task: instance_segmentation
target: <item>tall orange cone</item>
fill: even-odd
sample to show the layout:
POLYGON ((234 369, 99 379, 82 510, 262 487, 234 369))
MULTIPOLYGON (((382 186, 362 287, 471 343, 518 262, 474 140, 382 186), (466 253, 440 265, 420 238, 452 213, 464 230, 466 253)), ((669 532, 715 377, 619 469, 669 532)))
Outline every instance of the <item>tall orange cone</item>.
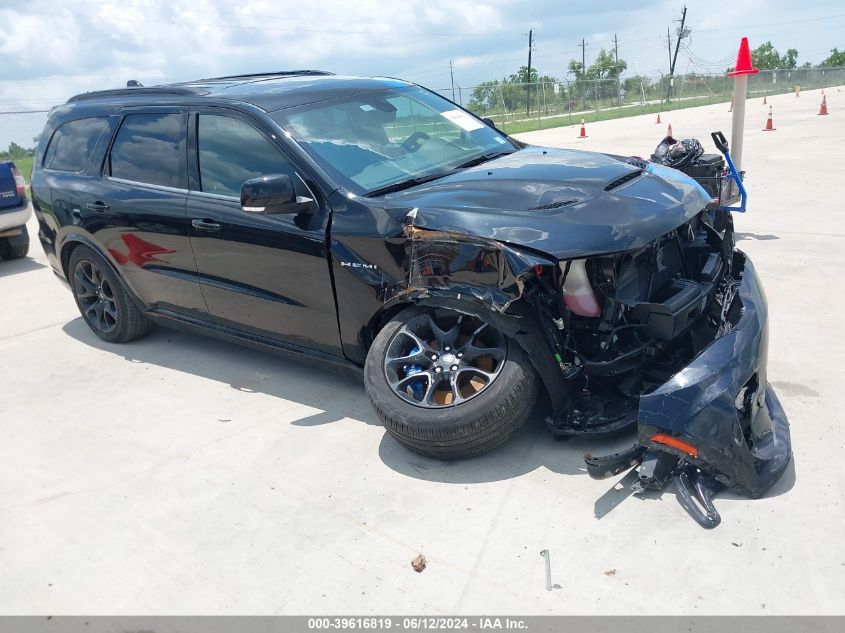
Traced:
POLYGON ((828 115, 828 112, 826 102, 826 96, 823 95, 823 98, 818 115, 828 115))
POLYGON ((673 132, 671 122, 668 126, 667 131, 667 136, 672 137, 673 137, 673 132))
POLYGON ((585 129, 585 124, 584 119, 583 117, 581 123, 580 132, 578 138, 587 138, 587 135, 585 129))
POLYGON ((800 85, 796 85, 795 88, 795 96, 796 98, 800 96, 800 85))
POLYGON ((657 114, 656 124, 660 124, 661 123, 661 119, 659 111, 657 114))
POLYGON ((776 128, 773 127, 772 108, 770 105, 770 109, 768 118, 765 126, 762 131, 774 131, 776 128))

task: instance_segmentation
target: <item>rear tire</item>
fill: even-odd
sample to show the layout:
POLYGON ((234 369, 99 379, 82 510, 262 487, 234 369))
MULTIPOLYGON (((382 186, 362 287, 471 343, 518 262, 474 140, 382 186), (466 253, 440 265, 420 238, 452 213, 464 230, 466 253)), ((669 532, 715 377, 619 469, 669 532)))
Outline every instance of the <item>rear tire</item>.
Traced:
MULTIPOLYGON (((403 326, 417 322, 420 316, 433 312, 414 306, 394 317, 377 335, 369 352, 365 367, 365 387, 370 400, 387 431, 403 446, 424 456, 447 460, 472 457, 489 451, 505 442, 528 418, 533 408, 538 390, 538 378, 530 361, 519 345, 496 333, 505 343, 505 355, 496 368, 494 378, 466 399, 451 405, 440 403, 425 406, 424 399, 416 403, 396 389, 397 384, 407 384, 408 376, 392 383, 388 378, 392 361, 402 363, 403 356, 391 361, 390 349, 395 349, 397 337, 403 335, 403 326)), ((420 366, 435 371, 437 363, 426 360, 424 352, 420 366)), ((457 344, 454 351, 470 348, 479 350, 467 342, 457 344)), ((446 367, 433 376, 445 376, 449 373, 446 367)), ((474 371, 469 366, 461 371, 474 371)))
POLYGON ((100 339, 112 343, 125 343, 145 335, 150 331, 152 324, 137 307, 122 282, 102 256, 87 246, 78 246, 71 255, 68 267, 69 273, 69 281, 76 303, 85 322, 100 339))
POLYGON ((25 257, 28 253, 30 242, 27 228, 25 225, 20 227, 23 231, 21 235, 0 238, 0 258, 10 260, 19 259, 25 257))

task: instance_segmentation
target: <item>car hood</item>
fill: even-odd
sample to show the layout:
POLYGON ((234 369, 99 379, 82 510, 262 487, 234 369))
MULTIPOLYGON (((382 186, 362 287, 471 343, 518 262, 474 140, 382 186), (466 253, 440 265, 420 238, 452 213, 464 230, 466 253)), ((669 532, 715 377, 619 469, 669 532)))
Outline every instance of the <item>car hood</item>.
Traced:
POLYGON ((386 196, 384 203, 388 213, 400 220, 411 213, 414 226, 425 229, 454 232, 491 239, 544 252, 560 259, 623 251, 641 247, 689 220, 712 200, 695 181, 679 171, 643 161, 577 150, 528 147, 478 166, 462 170, 426 184, 386 196))

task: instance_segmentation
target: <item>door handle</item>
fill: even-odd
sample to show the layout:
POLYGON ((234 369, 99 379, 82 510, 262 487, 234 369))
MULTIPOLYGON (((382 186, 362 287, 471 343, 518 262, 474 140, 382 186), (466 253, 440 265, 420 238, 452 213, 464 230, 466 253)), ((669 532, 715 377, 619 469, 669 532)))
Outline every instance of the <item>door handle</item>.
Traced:
POLYGON ((211 231, 218 231, 221 229, 221 225, 218 223, 206 220, 200 219, 193 219, 191 223, 193 227, 200 230, 211 231))
POLYGON ((99 201, 94 202, 90 202, 86 204, 86 209, 93 211, 103 212, 109 209, 109 205, 99 201))

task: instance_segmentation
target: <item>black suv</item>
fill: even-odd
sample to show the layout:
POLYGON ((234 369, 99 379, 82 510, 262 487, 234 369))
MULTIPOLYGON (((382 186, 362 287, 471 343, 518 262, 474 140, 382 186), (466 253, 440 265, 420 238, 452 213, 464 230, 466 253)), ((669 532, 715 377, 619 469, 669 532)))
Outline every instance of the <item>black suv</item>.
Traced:
POLYGON ((362 371, 368 395, 389 432, 410 449, 442 459, 474 455, 498 445, 526 420, 541 390, 548 396, 548 424, 555 435, 596 435, 638 427, 640 446, 677 466, 691 463, 757 495, 784 469, 790 452, 785 417, 766 379, 766 305, 751 263, 734 247, 732 223, 714 229, 710 196, 690 177, 661 165, 598 153, 526 146, 436 93, 397 79, 338 76, 316 70, 218 78, 149 88, 142 86, 77 95, 51 113, 37 150, 31 190, 43 246, 57 274, 68 281, 85 322, 104 341, 123 343, 145 334, 153 323, 183 326, 243 343, 362 371))

